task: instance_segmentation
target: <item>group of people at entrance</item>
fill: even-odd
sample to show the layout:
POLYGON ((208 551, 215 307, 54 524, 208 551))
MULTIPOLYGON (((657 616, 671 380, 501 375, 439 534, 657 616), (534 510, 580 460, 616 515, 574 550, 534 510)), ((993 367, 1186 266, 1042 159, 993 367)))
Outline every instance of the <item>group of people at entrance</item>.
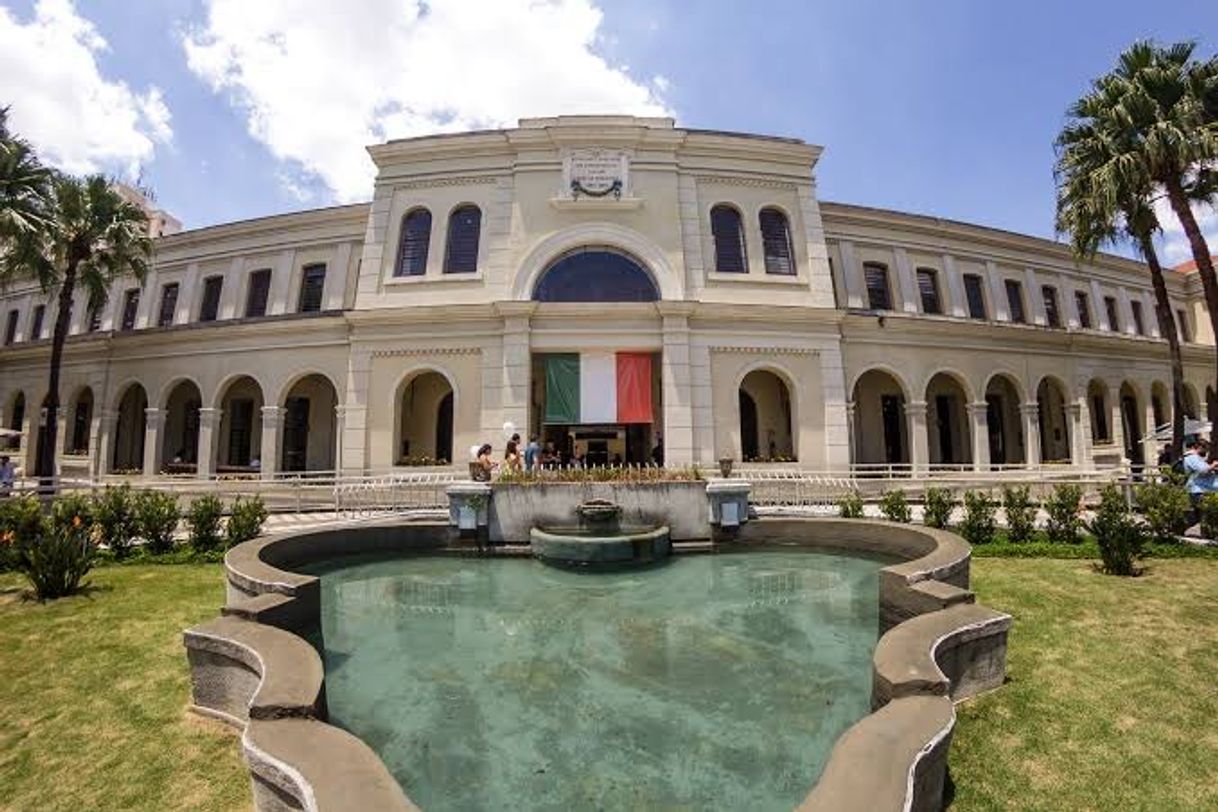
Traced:
MULTIPOLYGON (((521 436, 515 432, 506 443, 502 462, 494 460, 492 444, 485 443, 472 449, 474 459, 471 465, 471 477, 476 481, 489 481, 496 471, 511 473, 532 473, 540 470, 567 467, 583 468, 586 462, 578 451, 566 457, 557 450, 553 442, 548 442, 542 447, 536 435, 531 435, 527 444, 521 449, 521 436)), ((650 458, 654 465, 663 466, 663 440, 658 438, 650 458)), ((619 454, 610 464, 621 466, 623 462, 619 454)))

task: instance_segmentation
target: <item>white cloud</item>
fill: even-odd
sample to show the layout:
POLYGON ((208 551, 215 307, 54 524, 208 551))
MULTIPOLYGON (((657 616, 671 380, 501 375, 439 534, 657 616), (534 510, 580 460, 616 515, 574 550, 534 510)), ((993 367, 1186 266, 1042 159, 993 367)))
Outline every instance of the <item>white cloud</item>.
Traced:
POLYGON ((134 175, 139 165, 152 159, 157 144, 172 140, 171 117, 160 90, 155 85, 137 93, 121 80, 109 80, 101 74, 96 56, 109 47, 91 22, 78 14, 70 0, 38 0, 31 20, 23 22, 8 10, 0 6, 0 104, 10 105, 10 128, 32 142, 44 160, 73 174, 107 170, 134 175))
MULTIPOLYGON (((1162 230, 1160 245, 1163 255, 1161 259, 1165 266, 1174 266, 1193 259, 1193 255, 1185 232, 1165 195, 1155 200, 1155 212, 1162 230)), ((1197 204, 1192 207, 1194 213, 1212 254, 1218 254, 1218 209, 1197 204)))
POLYGON ((666 112, 658 95, 666 83, 642 84, 595 52, 602 15, 590 0, 366 0, 357 5, 321 0, 252 3, 247 0, 208 0, 207 22, 186 36, 184 44, 190 69, 218 92, 225 91, 247 112, 249 133, 308 179, 320 180, 341 201, 369 198, 374 172, 363 147, 382 140, 445 131, 510 126, 518 117, 595 112, 655 115, 666 112))

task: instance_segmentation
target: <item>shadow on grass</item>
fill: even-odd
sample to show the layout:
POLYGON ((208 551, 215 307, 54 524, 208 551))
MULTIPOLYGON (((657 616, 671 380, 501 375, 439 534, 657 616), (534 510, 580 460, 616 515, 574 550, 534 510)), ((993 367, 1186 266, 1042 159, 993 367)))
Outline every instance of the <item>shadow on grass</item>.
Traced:
POLYGON ((23 603, 29 603, 50 604, 57 600, 72 598, 82 598, 91 601, 95 595, 104 595, 114 591, 114 587, 110 585, 96 585, 89 582, 83 584, 74 592, 55 598, 49 598, 41 599, 37 597, 33 588, 28 586, 8 587, 0 590, 0 597, 8 597, 18 600, 23 603))

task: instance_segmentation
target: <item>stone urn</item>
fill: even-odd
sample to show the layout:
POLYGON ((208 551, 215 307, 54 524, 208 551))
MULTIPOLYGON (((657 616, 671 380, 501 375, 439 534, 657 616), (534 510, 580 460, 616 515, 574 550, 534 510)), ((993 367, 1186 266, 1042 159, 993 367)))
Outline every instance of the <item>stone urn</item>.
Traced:
POLYGON ((729 456, 719 458, 718 463, 720 473, 723 478, 730 478, 733 469, 734 459, 729 456))

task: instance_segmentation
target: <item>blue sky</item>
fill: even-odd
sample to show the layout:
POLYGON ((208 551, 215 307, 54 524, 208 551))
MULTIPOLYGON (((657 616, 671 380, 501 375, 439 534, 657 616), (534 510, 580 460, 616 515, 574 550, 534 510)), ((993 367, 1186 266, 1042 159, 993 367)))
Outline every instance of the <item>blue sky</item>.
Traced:
POLYGON ((288 4, 226 0, 43 0, 38 22, 34 0, 0 0, 0 76, 0 101, 14 105, 13 123, 65 165, 130 174, 138 165, 164 205, 191 227, 366 197, 360 143, 391 136, 512 121, 516 116, 568 111, 670 112, 681 125, 795 136, 826 147, 817 175, 822 199, 920 212, 1051 237, 1053 141, 1068 105, 1134 38, 1197 39, 1201 55, 1218 51, 1218 7, 1212 0, 1161 4, 1148 20, 1146 4, 1116 0, 1060 3, 932 2, 680 2, 665 0, 563 0, 561 12, 514 11, 498 19, 489 0, 435 0, 418 12, 410 2, 301 0, 288 4), (107 44, 81 47, 81 26, 90 26, 107 44), (23 57, 5 44, 39 40, 23 57), (496 76, 497 86, 479 91, 476 76, 496 76), (88 131, 122 149, 85 142, 88 131), (46 57, 65 67, 48 77, 46 57), (88 91, 94 84, 113 98, 88 91))

